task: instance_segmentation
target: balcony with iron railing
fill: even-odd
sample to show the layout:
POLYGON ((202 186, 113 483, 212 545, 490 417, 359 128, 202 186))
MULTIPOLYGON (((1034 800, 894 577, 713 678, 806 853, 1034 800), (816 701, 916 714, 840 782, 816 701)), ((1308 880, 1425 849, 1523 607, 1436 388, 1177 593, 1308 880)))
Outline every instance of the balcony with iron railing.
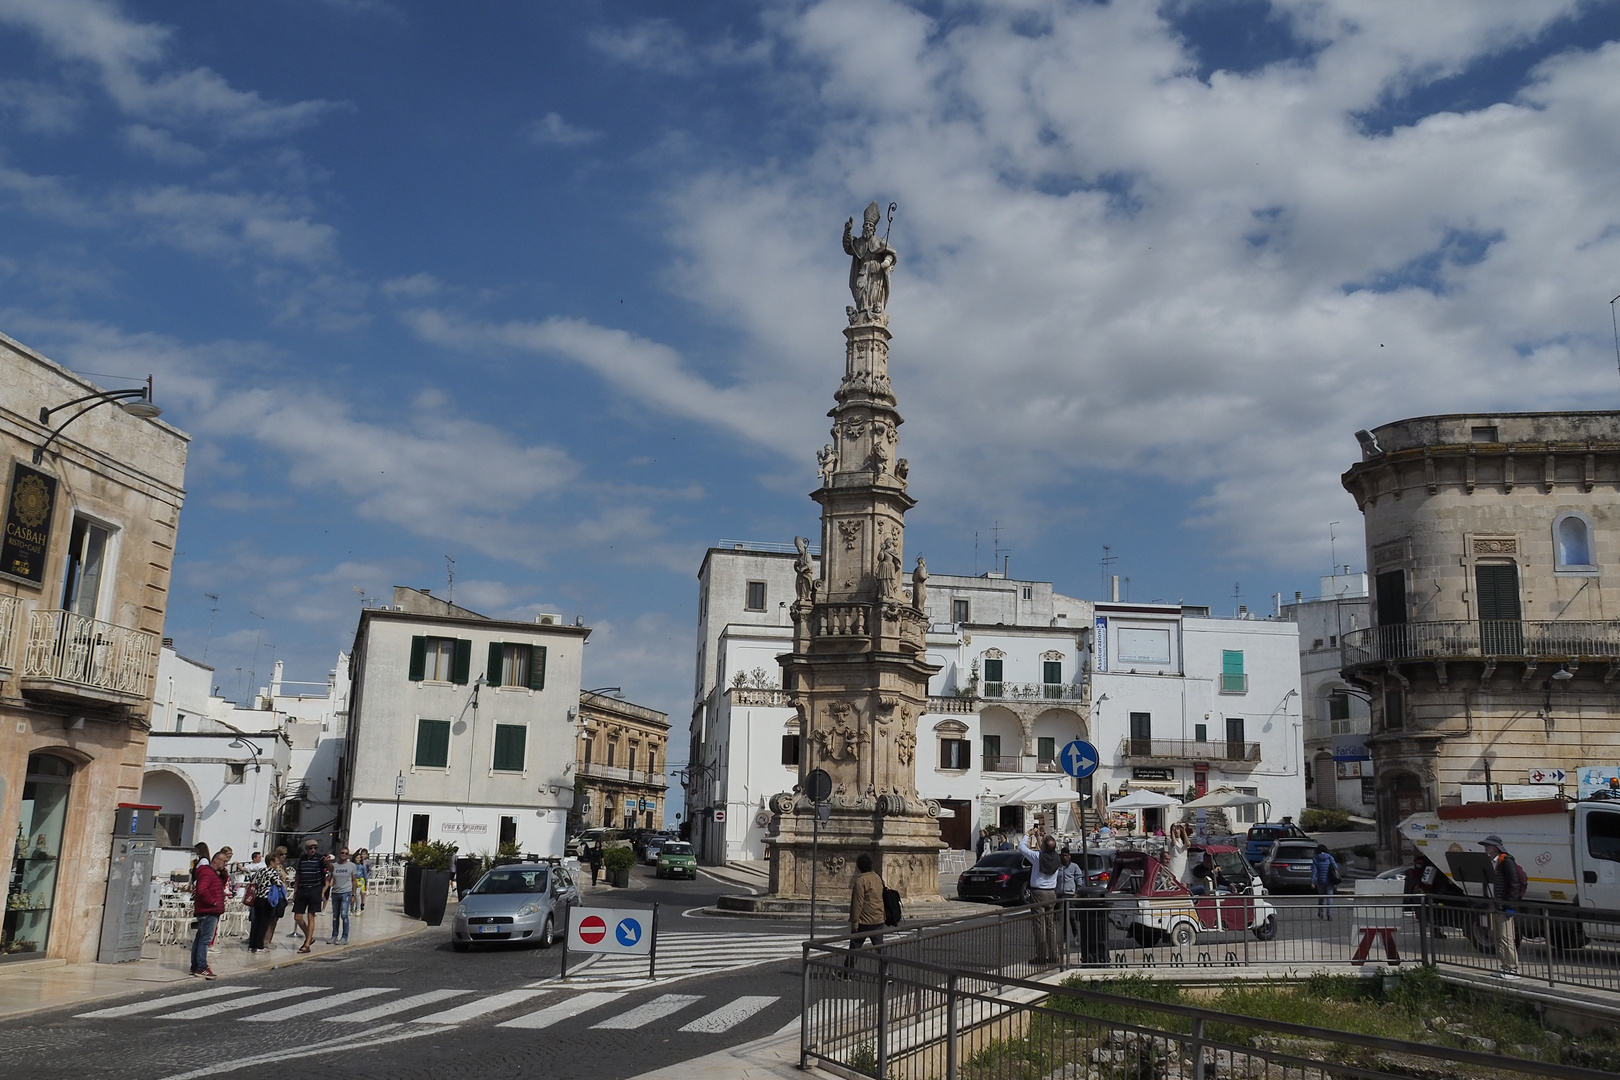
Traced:
POLYGON ((158 638, 155 634, 82 616, 69 611, 48 609, 31 611, 19 684, 25 695, 71 702, 92 702, 104 705, 137 705, 149 699, 152 674, 157 654, 158 638))
POLYGON ((1036 774, 1056 774, 1062 771, 1058 762, 1051 760, 1039 760, 1035 755, 996 755, 984 754, 982 758, 982 771, 987 773, 1036 774))
POLYGON ((14 671, 14 651, 21 607, 21 598, 16 596, 0 596, 0 671, 14 671))
POLYGON ((1620 621, 1572 621, 1472 620, 1417 622, 1363 628, 1345 633, 1341 640, 1341 664, 1345 668, 1404 661, 1432 661, 1504 658, 1578 659, 1588 657, 1620 657, 1620 621))
POLYGON ((986 700, 1079 702, 1085 700, 1086 683, 1023 683, 1002 681, 982 683, 981 696, 986 700))
POLYGON ((1256 742, 1216 740, 1197 740, 1162 738, 1138 738, 1126 736, 1121 742, 1120 751, 1125 764, 1171 763, 1215 763, 1247 767, 1259 764, 1261 757, 1260 744, 1256 742))
POLYGON ((638 785, 662 789, 667 787, 667 777, 661 772, 655 772, 644 769, 631 769, 624 766, 587 762, 579 765, 580 775, 586 778, 638 785))

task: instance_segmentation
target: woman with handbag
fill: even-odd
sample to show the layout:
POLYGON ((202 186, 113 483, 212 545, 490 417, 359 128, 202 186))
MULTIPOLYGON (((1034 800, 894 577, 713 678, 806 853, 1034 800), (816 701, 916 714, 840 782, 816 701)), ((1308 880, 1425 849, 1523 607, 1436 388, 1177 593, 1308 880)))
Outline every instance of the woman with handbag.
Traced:
POLYGON ((249 910, 250 924, 249 948, 251 953, 263 952, 273 944, 273 928, 285 907, 286 898, 285 879, 282 872, 280 852, 276 852, 265 858, 263 867, 250 873, 247 882, 247 894, 244 901, 249 910))

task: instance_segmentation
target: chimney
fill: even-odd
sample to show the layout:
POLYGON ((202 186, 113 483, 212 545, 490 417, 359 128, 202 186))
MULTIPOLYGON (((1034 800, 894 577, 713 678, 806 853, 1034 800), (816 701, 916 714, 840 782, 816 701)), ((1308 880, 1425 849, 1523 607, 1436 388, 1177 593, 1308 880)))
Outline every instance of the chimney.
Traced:
POLYGON ((1111 600, 1116 603, 1120 601, 1120 579, 1118 575, 1113 575, 1111 579, 1111 600))

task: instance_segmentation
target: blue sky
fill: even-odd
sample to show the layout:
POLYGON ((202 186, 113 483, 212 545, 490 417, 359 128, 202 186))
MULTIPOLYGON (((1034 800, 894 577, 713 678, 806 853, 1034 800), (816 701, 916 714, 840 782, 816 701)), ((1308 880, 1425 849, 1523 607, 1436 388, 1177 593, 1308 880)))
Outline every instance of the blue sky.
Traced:
POLYGON ((155 380, 168 418, 195 436, 168 629, 188 655, 207 653, 227 697, 282 657, 292 679, 319 680, 351 638, 360 599, 402 584, 445 589, 445 555, 456 559, 456 601, 500 617, 555 611, 595 626, 585 677, 684 719, 690 708, 697 565, 719 537, 780 541, 815 530, 815 457, 842 362, 843 220, 874 199, 897 202, 893 369, 915 496, 908 546, 938 572, 986 570, 997 522, 1014 571, 1096 597, 1102 544, 1110 544, 1134 599, 1263 606, 1327 573, 1333 520, 1340 560, 1361 569, 1359 513, 1336 479, 1355 457, 1354 429, 1425 412, 1612 406, 1617 385, 1607 299, 1620 289, 1620 8, 1583 3, 1176 0, 1162 4, 895 2, 431 4, 287 0, 249 5, 0 0, 0 329, 75 369, 155 380))

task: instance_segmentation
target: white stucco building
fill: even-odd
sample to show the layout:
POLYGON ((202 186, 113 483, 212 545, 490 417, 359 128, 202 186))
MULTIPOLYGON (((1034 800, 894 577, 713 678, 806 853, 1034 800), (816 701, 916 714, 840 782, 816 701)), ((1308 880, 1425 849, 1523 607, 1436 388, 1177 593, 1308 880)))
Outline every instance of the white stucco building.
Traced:
POLYGON ((457 842, 462 852, 494 852, 501 842, 515 842, 526 853, 561 856, 573 797, 582 652, 589 630, 543 615, 537 623, 493 620, 417 590, 396 587, 391 606, 362 610, 353 650, 344 835, 350 845, 395 852, 420 839, 457 842))
POLYGON ((1304 743, 1308 765, 1308 800, 1312 806, 1344 809, 1358 815, 1373 816, 1376 804, 1375 779, 1368 741, 1371 733, 1371 708, 1365 691, 1346 682, 1341 675, 1342 637, 1367 627, 1370 621, 1367 574, 1322 576, 1319 597, 1310 600, 1296 592, 1294 603, 1282 605, 1283 617, 1294 621, 1299 628, 1301 688, 1305 704, 1304 743))
MULTIPOLYGON (((1073 738, 1094 742, 1103 761, 1091 785, 1096 807, 1125 789, 1148 788, 1178 795, 1228 786, 1269 799, 1274 814, 1298 814, 1305 803, 1298 633, 1292 621, 1211 618, 1207 608, 1082 601, 1056 592, 1049 582, 1016 580, 993 573, 980 577, 932 576, 927 583, 928 661, 940 668, 931 681, 929 711, 919 720, 916 775, 919 794, 942 804, 941 836, 953 848, 969 848, 981 827, 1024 827, 1034 814, 1064 830, 1078 826, 1073 805, 1015 806, 1013 797, 1037 783, 1060 780, 1057 753, 1073 738)), ((788 545, 730 544, 709 550, 700 571, 698 654, 686 792, 693 836, 706 862, 764 858, 769 817, 764 800, 797 784, 800 747, 796 715, 781 685, 776 656, 790 650, 794 558, 788 545)))

